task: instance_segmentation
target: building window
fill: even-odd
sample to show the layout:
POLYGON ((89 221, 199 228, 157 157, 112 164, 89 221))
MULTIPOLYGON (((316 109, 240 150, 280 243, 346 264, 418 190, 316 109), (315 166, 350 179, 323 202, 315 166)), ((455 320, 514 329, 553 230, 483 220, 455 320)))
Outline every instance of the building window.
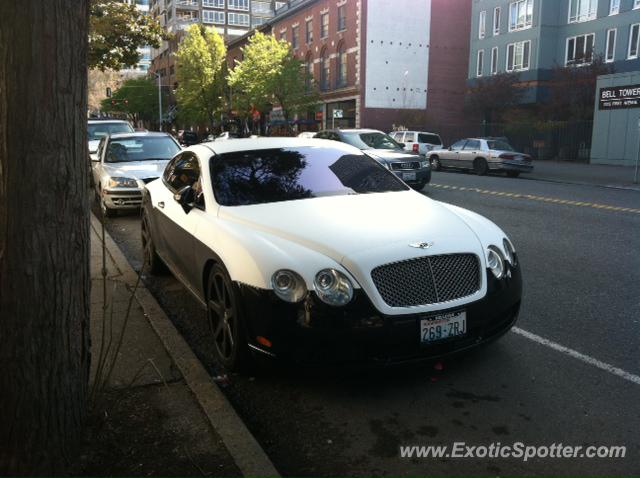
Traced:
POLYGON ((228 0, 228 8, 234 10, 249 11, 249 0, 228 0))
POLYGON ((329 13, 325 13, 321 15, 321 21, 320 38, 324 39, 328 37, 329 27, 329 13))
POLYGON ((501 10, 500 6, 494 9, 493 24, 493 35, 496 36, 500 34, 501 11, 501 10))
POLYGON ((254 28, 264 24, 265 23, 269 20, 269 18, 263 17, 252 16, 252 27, 254 28))
POLYGON ((321 67, 320 84, 322 90, 325 91, 329 89, 330 73, 330 61, 329 56, 326 52, 326 50, 324 50, 321 55, 320 60, 321 67))
POLYGON ((345 51, 344 44, 341 44, 338 49, 338 54, 337 58, 338 64, 337 86, 340 87, 338 88, 347 86, 347 55, 345 51))
POLYGON ((294 26, 296 27, 292 27, 292 45, 293 49, 298 49, 299 45, 299 26, 294 26))
POLYGON ((228 25, 241 26, 248 27, 250 24, 250 15, 246 14, 235 13, 229 12, 228 15, 228 25))
POLYGON ((225 25, 225 12, 217 11, 202 10, 202 17, 203 23, 214 24, 218 24, 225 25))
POLYGON ((615 61, 615 52, 617 36, 617 29, 611 29, 607 31, 606 49, 605 62, 609 63, 615 61))
POLYGON ((609 0, 611 1, 610 6, 610 15, 614 15, 619 13, 620 4, 620 0, 609 0))
POLYGON ((483 75, 484 52, 484 50, 479 50, 477 53, 477 69, 476 74, 477 72, 477 77, 482 77, 483 75))
POLYGON ((630 35, 628 53, 628 59, 638 59, 638 54, 640 47, 639 43, 640 41, 640 24, 635 24, 630 26, 630 35))
POLYGON ((346 30, 346 5, 341 5, 338 9, 338 31, 342 31, 346 30))
POLYGON ((594 33, 567 38, 566 66, 574 66, 590 64, 593 60, 593 52, 595 35, 594 33))
POLYGON ((306 56, 305 71, 306 72, 305 83, 306 91, 310 91, 312 86, 313 78, 313 70, 314 72, 313 64, 313 60, 311 54, 308 54, 307 58, 306 56))
POLYGON ((509 10, 509 31, 515 31, 530 28, 532 25, 534 0, 520 0, 510 3, 509 10))
POLYGON ((486 11, 481 11, 479 14, 478 34, 478 38, 480 39, 484 39, 485 38, 486 28, 486 11))
POLYGON ((202 5, 203 7, 224 8, 225 6, 225 0, 202 0, 202 5))
POLYGON ((510 44, 507 47, 507 52, 506 71, 509 72, 529 70, 530 64, 531 40, 524 41, 510 44))
POLYGON ((313 42, 313 20, 311 19, 306 22, 306 41, 308 44, 313 42))
POLYGON ((498 47, 493 47, 491 51, 491 75, 496 75, 498 71, 498 47))
POLYGON ((634 0, 633 9, 640 9, 640 0, 634 0))
POLYGON ((569 16, 568 23, 574 23, 588 21, 595 19, 597 14, 597 6, 598 0, 570 0, 569 5, 569 16))

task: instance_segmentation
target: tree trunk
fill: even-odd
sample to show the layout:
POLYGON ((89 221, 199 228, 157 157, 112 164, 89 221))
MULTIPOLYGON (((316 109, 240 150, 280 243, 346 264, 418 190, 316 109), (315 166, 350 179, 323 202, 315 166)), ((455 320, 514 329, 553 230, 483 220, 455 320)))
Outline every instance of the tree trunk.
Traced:
POLYGON ((88 161, 86 130, 87 118, 87 70, 88 0, 2 0, 0 19, 0 377, 0 474, 42 474, 63 472, 71 460, 81 432, 86 409, 89 366, 89 315, 90 311, 88 161))

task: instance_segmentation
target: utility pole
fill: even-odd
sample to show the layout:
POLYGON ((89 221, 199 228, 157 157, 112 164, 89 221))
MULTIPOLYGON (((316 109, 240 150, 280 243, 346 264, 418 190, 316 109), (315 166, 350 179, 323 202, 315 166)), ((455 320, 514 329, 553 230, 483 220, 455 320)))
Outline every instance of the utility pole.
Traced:
POLYGON ((157 76, 158 82, 158 94, 159 114, 159 131, 162 131, 162 103, 161 76, 159 73, 155 73, 156 78, 157 76))

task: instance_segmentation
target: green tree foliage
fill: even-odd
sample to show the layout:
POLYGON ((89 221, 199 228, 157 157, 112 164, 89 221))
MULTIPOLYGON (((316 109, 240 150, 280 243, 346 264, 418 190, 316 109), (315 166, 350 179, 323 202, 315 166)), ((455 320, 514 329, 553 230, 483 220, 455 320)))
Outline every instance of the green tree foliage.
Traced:
POLYGON ((192 25, 189 29, 176 54, 178 88, 176 93, 179 115, 182 120, 198 123, 208 122, 212 127, 215 122, 216 114, 222 109, 225 82, 224 71, 224 64, 226 60, 226 50, 223 39, 214 29, 204 27, 200 25, 192 25))
POLYGON ((118 70, 136 65, 140 59, 138 48, 147 45, 157 48, 164 37, 164 31, 156 19, 137 10, 136 6, 127 4, 117 0, 91 0, 91 7, 88 62, 90 68, 96 68, 103 71, 107 69, 118 70))
MULTIPOLYGON (((137 78, 126 80, 119 89, 113 92, 112 98, 105 98, 101 103, 101 110, 107 112, 114 112, 125 113, 133 121, 141 120, 147 122, 157 123, 158 113, 158 91, 157 86, 153 79, 147 78, 137 78)), ((163 104, 167 106, 168 102, 166 89, 163 89, 163 104)))
POLYGON ((318 101, 316 92, 313 88, 308 74, 303 67, 303 63, 295 58, 291 44, 283 40, 278 41, 275 37, 257 32, 249 40, 247 46, 243 48, 243 58, 229 74, 229 83, 233 90, 234 109, 241 109, 246 112, 255 109, 264 113, 275 103, 282 107, 284 116, 287 121, 295 114, 306 110, 318 101))
POLYGON ((490 77, 482 78, 478 78, 473 86, 468 90, 465 102, 465 107, 467 111, 482 115, 483 119, 488 123, 501 120, 500 116, 507 110, 518 104, 524 92, 517 73, 501 73, 490 77))

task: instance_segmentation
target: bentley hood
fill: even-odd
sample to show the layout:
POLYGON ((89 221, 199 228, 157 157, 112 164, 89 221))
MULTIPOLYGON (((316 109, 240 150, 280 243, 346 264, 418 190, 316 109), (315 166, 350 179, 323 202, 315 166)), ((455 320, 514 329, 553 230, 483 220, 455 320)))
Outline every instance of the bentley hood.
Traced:
POLYGON ((258 205, 230 207, 220 207, 219 219, 240 223, 250 228, 297 244, 327 256, 351 270, 358 269, 364 273, 370 268, 382 264, 429 254, 443 254, 457 252, 472 252, 483 258, 483 248, 478 237, 462 218, 439 203, 413 191, 391 193, 336 196, 258 205))

